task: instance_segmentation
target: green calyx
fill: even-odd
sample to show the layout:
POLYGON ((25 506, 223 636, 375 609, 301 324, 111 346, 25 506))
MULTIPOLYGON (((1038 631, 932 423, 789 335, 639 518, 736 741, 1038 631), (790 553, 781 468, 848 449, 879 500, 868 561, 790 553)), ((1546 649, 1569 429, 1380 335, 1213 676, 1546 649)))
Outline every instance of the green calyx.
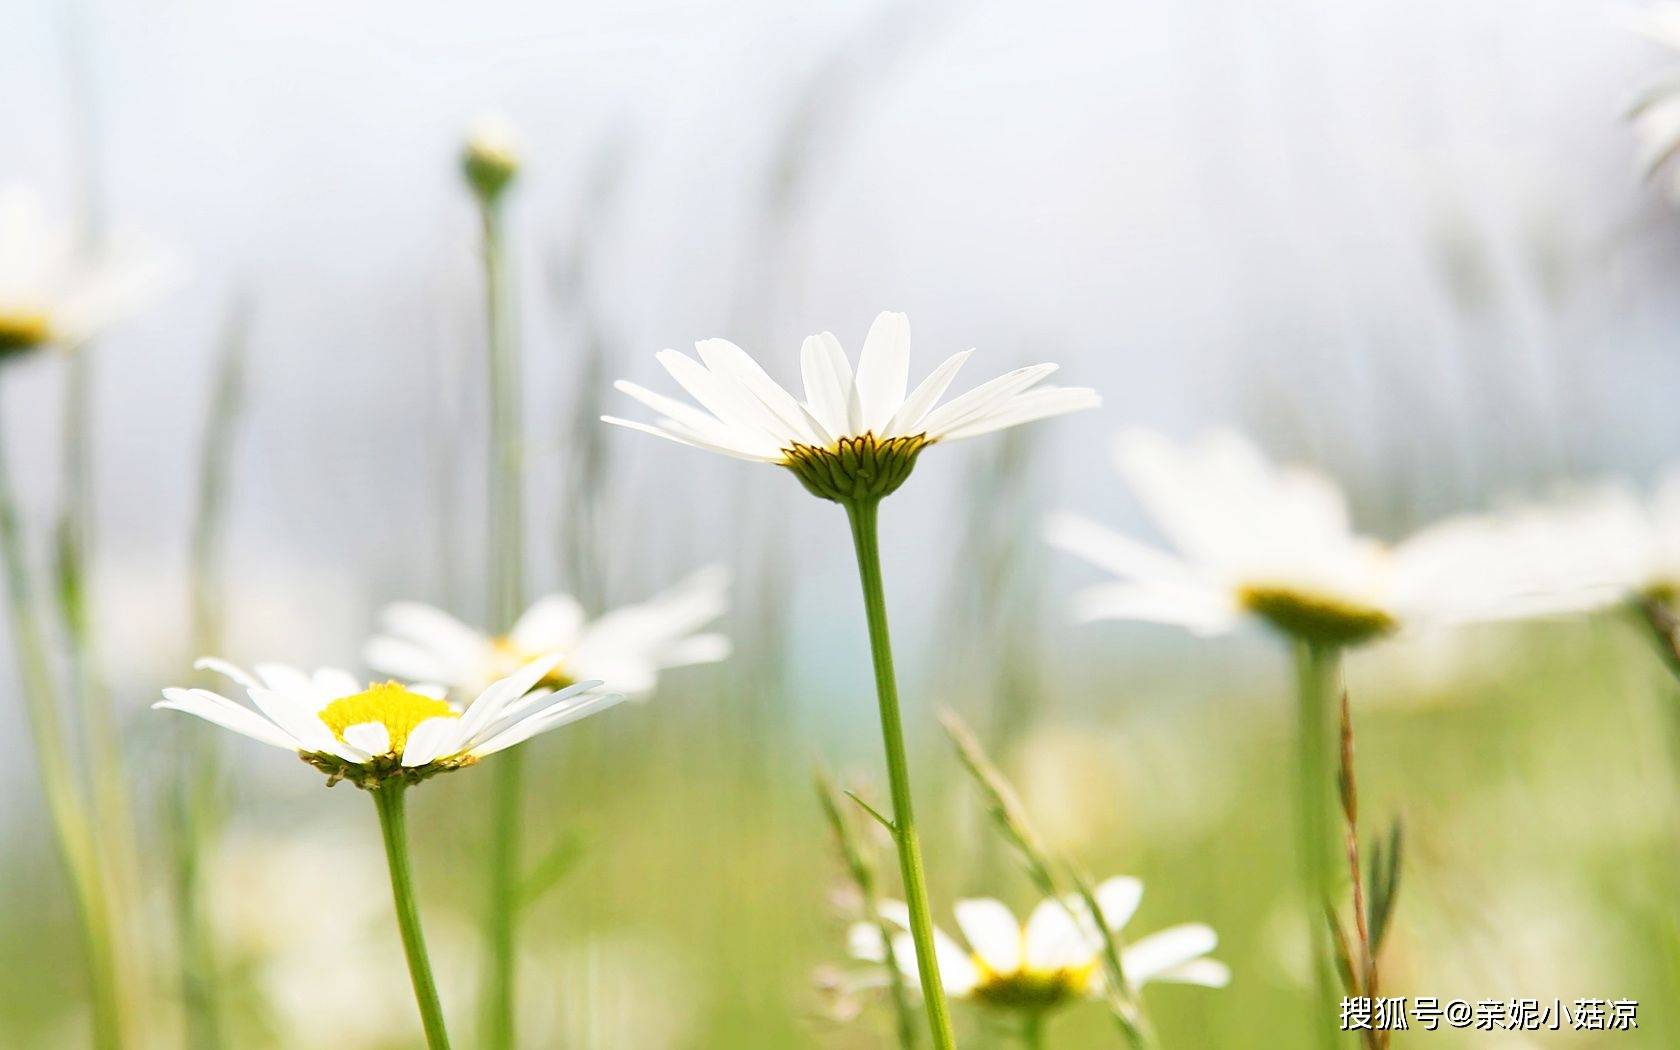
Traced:
POLYGON ((879 499, 895 491, 909 475, 921 450, 931 443, 923 434, 879 440, 873 434, 866 433, 856 437, 841 438, 834 448, 818 448, 796 443, 784 451, 784 465, 793 471, 807 490, 824 499, 842 503, 879 499))
POLYGON ((347 781, 364 790, 373 791, 394 780, 400 780, 409 785, 417 784, 439 774, 451 771, 473 763, 477 760, 469 757, 445 761, 436 761, 423 766, 407 767, 402 765, 400 756, 393 754, 375 756, 367 763, 354 763, 324 752, 299 752, 302 761, 327 775, 327 786, 331 787, 340 781, 347 781))
POLYGON ((1286 635, 1313 644, 1341 647, 1362 644, 1392 632, 1398 625, 1392 616, 1380 609, 1279 587, 1249 586, 1241 589, 1239 600, 1243 608, 1265 620, 1286 635))

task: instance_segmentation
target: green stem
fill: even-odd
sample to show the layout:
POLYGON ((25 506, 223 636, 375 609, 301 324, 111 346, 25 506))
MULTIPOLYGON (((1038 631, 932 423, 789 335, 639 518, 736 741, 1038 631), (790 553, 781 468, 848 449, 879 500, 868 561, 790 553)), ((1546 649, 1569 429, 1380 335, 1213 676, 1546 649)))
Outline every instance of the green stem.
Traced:
POLYGON ((1027 1015, 1023 1023, 1021 1034, 1022 1045, 1027 1050, 1043 1050, 1045 1042, 1046 1015, 1042 1012, 1032 1012, 1027 1015))
POLYGON ((396 913, 415 995, 430 1050, 448 1050, 450 1045, 443 1014, 424 940, 409 862, 404 803, 407 784, 399 778, 392 778, 371 791, 377 808, 391 879, 396 913))
MULTIPOLYGON (((516 620, 522 603, 523 531, 519 360, 513 334, 506 273, 501 206, 496 199, 481 199, 487 326, 487 377, 490 405, 489 464, 489 616, 493 630, 505 634, 516 620)), ((492 1050, 510 1050, 516 1043, 516 925, 520 879, 520 807, 524 777, 522 748, 513 748, 497 760, 492 787, 486 939, 489 948, 483 1007, 484 1043, 492 1050)))
POLYGON ((853 536, 867 619, 893 807, 894 835, 909 913, 924 1003, 936 1050, 951 1050, 955 1044, 935 953, 932 921, 919 842, 915 824, 908 767, 891 650, 878 546, 878 500, 845 502, 853 536))
POLYGON ((0 448, 0 548, 22 693, 43 788, 61 857, 69 876, 81 921, 88 960, 94 1045, 102 1050, 113 1050, 126 1044, 111 903, 86 802, 74 775, 67 735, 59 712, 44 632, 39 621, 5 454, 0 448))
MULTIPOLYGON (((179 947, 179 975, 188 1046, 197 1050, 214 1050, 227 1044, 214 928, 205 904, 204 859, 218 838, 221 825, 219 731, 207 725, 184 725, 180 741, 181 755, 174 781, 175 905, 179 947)), ((194 657, 222 652, 222 554, 235 430, 241 412, 248 306, 242 299, 228 315, 199 451, 198 485, 190 548, 190 635, 194 657)))
POLYGON ((1334 696, 1339 675, 1340 647, 1301 640, 1295 644, 1298 697, 1297 721, 1298 827, 1304 910, 1309 929, 1314 985, 1312 1026, 1320 1047, 1335 1047, 1339 1042, 1336 1027, 1338 997, 1331 943, 1325 909, 1334 898, 1332 856, 1334 838, 1331 802, 1334 696))

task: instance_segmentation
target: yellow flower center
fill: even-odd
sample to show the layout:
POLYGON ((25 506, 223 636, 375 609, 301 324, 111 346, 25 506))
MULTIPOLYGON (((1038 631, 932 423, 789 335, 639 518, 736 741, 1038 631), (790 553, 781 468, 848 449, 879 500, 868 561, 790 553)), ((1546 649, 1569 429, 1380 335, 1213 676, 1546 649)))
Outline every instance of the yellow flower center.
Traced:
POLYGON ((0 312, 0 356, 26 351, 40 346, 49 340, 51 332, 49 319, 44 314, 24 311, 12 313, 0 312))
POLYGON ((1241 607, 1266 620, 1280 631, 1304 641, 1336 645, 1355 645, 1390 632, 1398 626, 1393 617, 1381 609, 1281 586, 1249 585, 1239 589, 1238 601, 1241 607))
POLYGON ((978 956, 972 959, 982 976, 973 993, 974 999, 991 1006, 1033 1012, 1043 1011, 1087 996, 1091 990, 1097 962, 1071 968, 1039 969, 1024 966, 1014 972, 1000 973, 992 970, 978 956))
POLYGON ((334 700, 322 709, 318 716, 342 743, 346 729, 359 724, 380 723, 386 728, 389 739, 388 753, 401 755, 408 736, 418 724, 430 718, 459 716, 445 701, 413 692, 394 682, 372 684, 366 691, 334 700))

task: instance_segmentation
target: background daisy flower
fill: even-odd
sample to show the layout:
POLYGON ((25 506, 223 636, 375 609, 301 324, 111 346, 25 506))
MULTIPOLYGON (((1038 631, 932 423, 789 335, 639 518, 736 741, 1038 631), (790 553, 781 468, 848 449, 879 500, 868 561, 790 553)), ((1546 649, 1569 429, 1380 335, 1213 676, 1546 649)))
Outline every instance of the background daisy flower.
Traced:
POLYGON ((652 692, 662 669, 724 660, 732 650, 728 637, 700 629, 726 612, 729 580, 725 570, 711 566, 645 601, 620 607, 590 622, 575 597, 556 593, 536 601, 503 637, 487 634, 434 607, 418 603, 395 603, 383 609, 381 620, 385 633, 369 641, 364 655, 370 667, 414 681, 439 683, 459 691, 475 692, 533 659, 555 658, 545 683, 554 686, 585 679, 598 679, 631 698, 643 698, 652 692))
POLYGON ((292 751, 330 776, 329 783, 343 778, 370 789, 393 777, 412 782, 467 765, 541 733, 610 707, 624 697, 597 691, 600 681, 581 682, 558 691, 533 690, 555 667, 558 658, 544 657, 489 685, 464 711, 443 700, 441 687, 405 687, 393 682, 364 684, 346 671, 328 668, 309 674, 281 664, 262 664, 252 674, 220 659, 203 659, 196 666, 223 674, 245 689, 256 710, 205 689, 168 688, 154 708, 180 710, 274 747, 292 751))
POLYGON ((82 258, 73 226, 53 221, 39 195, 22 185, 0 186, 0 359, 48 345, 73 346, 145 305, 176 279, 181 264, 169 254, 137 244, 132 238, 119 238, 92 259, 82 258))
POLYGON ((1305 468, 1272 465, 1247 438, 1223 429, 1184 446, 1149 431, 1122 432, 1115 445, 1117 469, 1177 553, 1168 553, 1071 514, 1051 514, 1044 529, 1049 542, 1115 575, 1120 581, 1088 588, 1074 599, 1080 619, 1132 619, 1178 625, 1201 634, 1222 634, 1256 618, 1292 637, 1338 645, 1363 642, 1415 623, 1468 621, 1534 615, 1550 611, 1572 599, 1551 600, 1525 545, 1492 518, 1465 516, 1449 519, 1392 545, 1353 531, 1343 493, 1329 478, 1305 468))
MULTIPOLYGON (((1081 899, 1042 900, 1023 925, 1001 901, 985 898, 959 901, 953 908, 962 941, 936 929, 935 952, 948 995, 984 1005, 1036 1013, 1102 995, 1104 977, 1102 964, 1103 940, 1081 899)), ((1153 933, 1127 946, 1121 954, 1127 982, 1135 987, 1159 981, 1222 987, 1230 981, 1228 967, 1206 956, 1217 946, 1217 934, 1204 924, 1190 922, 1153 933)), ((1142 883, 1133 877, 1113 877, 1096 887, 1097 901, 1111 930, 1118 932, 1133 917, 1143 894, 1142 883)), ((862 921, 851 926, 848 940, 853 957, 882 965, 887 958, 879 925, 862 921)), ((907 932, 893 937, 893 957, 913 982, 916 972, 914 941, 907 932)), ((890 923, 907 929, 908 913, 902 902, 883 901, 880 910, 890 923)))

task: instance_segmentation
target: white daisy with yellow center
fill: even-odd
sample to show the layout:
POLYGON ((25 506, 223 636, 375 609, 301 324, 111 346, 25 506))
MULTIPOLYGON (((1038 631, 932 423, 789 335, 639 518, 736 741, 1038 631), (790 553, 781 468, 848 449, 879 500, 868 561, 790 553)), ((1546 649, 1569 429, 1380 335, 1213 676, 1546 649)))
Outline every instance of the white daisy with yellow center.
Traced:
POLYGON ((78 251, 76 233, 68 223, 54 223, 39 195, 21 185, 0 186, 0 360, 48 346, 72 347, 144 304, 174 279, 179 264, 166 253, 139 245, 132 237, 115 238, 94 260, 84 260, 78 251))
POLYGON ((542 684, 558 688, 578 679, 596 679, 634 699, 650 695, 663 669, 725 660, 731 649, 726 636, 701 630, 727 609, 728 575, 714 566, 695 573, 682 582, 644 602, 623 606, 589 622, 576 598, 558 593, 537 600, 504 637, 488 635, 433 607, 417 603, 393 603, 380 613, 384 633, 369 642, 364 655, 371 668, 414 681, 438 683, 460 691, 475 691, 530 660, 552 656, 556 661, 542 684))
POLYGON ((1123 432, 1116 444, 1117 467, 1155 523, 1178 551, 1177 557, 1071 514, 1052 515, 1045 526, 1048 541, 1118 576, 1120 582, 1091 587, 1076 598, 1076 613, 1083 619, 1133 619, 1179 625, 1205 635, 1227 632, 1249 618, 1259 619, 1289 636, 1320 644, 1349 645, 1372 640, 1404 626, 1521 617, 1555 611, 1571 604, 1538 573, 1531 548, 1492 517, 1465 516, 1449 519, 1392 545, 1353 532, 1343 494, 1331 480, 1309 469, 1273 466, 1245 437, 1221 430, 1185 446, 1148 431, 1123 432))
MULTIPOLYGON (((1005 904, 991 898, 960 900, 953 909, 963 942, 937 929, 934 940, 939 970, 949 996, 1001 1009, 1038 1013, 1103 994, 1103 939, 1083 902, 1077 899, 1041 901, 1023 926, 1005 904)), ((1205 924, 1177 925, 1142 938, 1122 949, 1122 969, 1134 989, 1150 982, 1174 982, 1221 988, 1230 982, 1229 968, 1207 956, 1217 945, 1217 934, 1205 924)), ((1117 932, 1134 916, 1144 891, 1139 879, 1117 876, 1102 883, 1094 893, 1110 929, 1117 932)), ((885 964, 886 957, 879 924, 859 922, 849 930, 852 956, 870 963, 885 964)), ((917 975, 915 946, 908 931, 893 936, 892 956, 912 986, 917 975)), ((882 902, 881 915, 896 927, 907 928, 908 912, 900 902, 882 902)))
POLYGON ((446 702, 440 686, 404 686, 394 682, 364 684, 347 672, 328 668, 309 674, 281 664, 258 664, 253 675, 223 660, 207 658, 195 665, 224 675, 245 689, 256 710, 208 690, 171 688, 154 708, 184 711, 261 742, 293 752, 329 776, 329 784, 343 778, 369 790, 394 777, 412 783, 471 763, 542 733, 609 707, 624 697, 599 691, 600 681, 581 682, 557 691, 536 687, 554 669, 558 658, 546 657, 527 664, 486 687, 464 711, 446 702))
POLYGON ((656 355, 661 364, 698 404, 698 408, 624 380, 614 386, 661 415, 652 425, 607 415, 604 421, 738 458, 788 467, 815 494, 837 502, 884 497, 903 483, 925 446, 971 437, 1100 404, 1093 390, 1039 385, 1058 367, 1047 363, 1021 368, 976 387, 944 404, 938 403, 972 350, 951 355, 908 394, 910 327, 905 314, 885 311, 876 318, 865 339, 855 371, 836 337, 826 332, 806 338, 800 355, 805 401, 796 399, 741 348, 724 339, 696 342, 698 361, 672 349, 656 355))

